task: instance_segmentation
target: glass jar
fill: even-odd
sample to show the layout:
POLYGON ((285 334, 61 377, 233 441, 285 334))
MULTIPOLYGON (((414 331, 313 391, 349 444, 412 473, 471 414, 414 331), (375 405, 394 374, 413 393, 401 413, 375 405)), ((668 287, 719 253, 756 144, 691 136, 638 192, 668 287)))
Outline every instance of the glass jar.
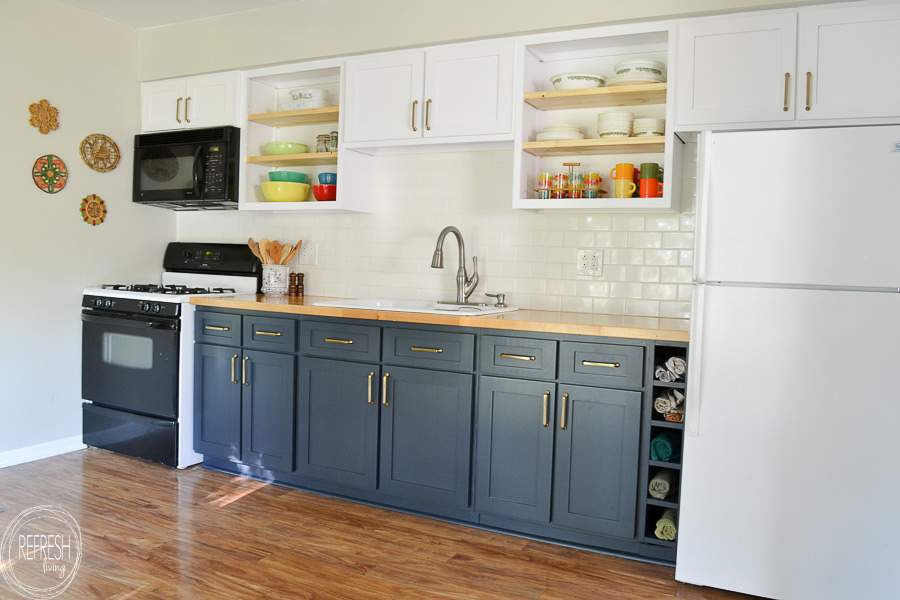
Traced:
POLYGON ((329 144, 328 147, 330 152, 337 152, 338 148, 338 132, 333 130, 330 134, 329 144))
POLYGON ((317 136, 317 140, 315 150, 315 152, 329 152, 329 148, 331 137, 329 134, 322 134, 317 136))

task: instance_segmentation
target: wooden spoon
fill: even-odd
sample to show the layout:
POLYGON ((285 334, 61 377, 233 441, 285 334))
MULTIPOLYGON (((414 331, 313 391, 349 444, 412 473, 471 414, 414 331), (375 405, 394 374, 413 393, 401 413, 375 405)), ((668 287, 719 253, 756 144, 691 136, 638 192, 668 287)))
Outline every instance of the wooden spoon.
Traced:
POLYGON ((288 255, 282 259, 282 264, 286 265, 290 263, 298 252, 302 245, 302 240, 298 240, 297 244, 293 248, 288 255))
POLYGON ((287 262, 286 259, 290 254, 293 249, 293 245, 289 242, 282 245, 281 256, 281 264, 286 266, 287 262))
POLYGON ((276 265, 280 265, 280 263, 282 252, 282 245, 278 240, 274 240, 269 242, 269 253, 271 260, 272 264, 276 265))
POLYGON ((269 240, 266 238, 262 238, 259 242, 259 248, 261 260, 263 264, 272 264, 271 259, 269 252, 269 240))
POLYGON ((251 237, 248 240, 248 246, 253 254, 262 262, 262 256, 261 256, 258 243, 251 237))

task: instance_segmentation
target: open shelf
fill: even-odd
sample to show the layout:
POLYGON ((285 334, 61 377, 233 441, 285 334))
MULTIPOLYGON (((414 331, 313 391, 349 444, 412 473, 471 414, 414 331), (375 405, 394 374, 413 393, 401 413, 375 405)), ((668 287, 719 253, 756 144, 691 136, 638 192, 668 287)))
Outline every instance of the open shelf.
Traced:
POLYGON ((559 90, 532 92, 524 94, 525 102, 540 110, 551 110, 635 106, 647 104, 666 104, 667 83, 651 83, 571 90, 559 90))
POLYGON ((599 139, 559 140, 523 143, 523 151, 538 157, 580 155, 592 155, 654 153, 663 153, 665 146, 665 136, 645 136, 643 137, 623 137, 599 139))
POLYGON ((283 127, 337 123, 339 119, 339 107, 333 106, 330 107, 261 113, 248 115, 248 120, 274 127, 283 127))
POLYGON ((332 165, 337 164, 337 152, 320 152, 316 153, 309 153, 255 156, 247 156, 247 162, 249 163, 275 167, 294 166, 304 167, 305 166, 315 166, 332 165))

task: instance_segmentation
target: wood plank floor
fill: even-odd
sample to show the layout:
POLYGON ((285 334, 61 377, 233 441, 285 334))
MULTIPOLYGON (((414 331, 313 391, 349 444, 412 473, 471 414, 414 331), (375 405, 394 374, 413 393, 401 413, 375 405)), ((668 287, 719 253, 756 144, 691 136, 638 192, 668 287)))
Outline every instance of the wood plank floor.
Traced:
MULTIPOLYGON (((427 519, 235 477, 197 467, 180 471, 96 449, 88 449, 0 470, 0 535, 21 511, 40 505, 57 505, 73 515, 82 529, 83 561, 62 599, 156 599, 160 598, 258 600, 295 599, 361 600, 368 599, 498 599, 574 600, 585 599, 645 600, 671 598, 694 600, 739 600, 747 596, 676 583, 673 568, 642 563, 427 519)), ((22 598, 0 577, 0 599, 22 598)))

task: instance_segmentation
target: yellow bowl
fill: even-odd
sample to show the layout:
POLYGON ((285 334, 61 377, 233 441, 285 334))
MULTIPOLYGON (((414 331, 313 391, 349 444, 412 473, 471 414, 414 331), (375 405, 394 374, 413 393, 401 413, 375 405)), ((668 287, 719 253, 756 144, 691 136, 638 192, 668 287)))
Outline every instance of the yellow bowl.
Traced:
POLYGON ((309 184, 293 182, 264 181, 261 182, 263 193, 266 199, 271 202, 301 202, 307 199, 310 187, 309 184))

